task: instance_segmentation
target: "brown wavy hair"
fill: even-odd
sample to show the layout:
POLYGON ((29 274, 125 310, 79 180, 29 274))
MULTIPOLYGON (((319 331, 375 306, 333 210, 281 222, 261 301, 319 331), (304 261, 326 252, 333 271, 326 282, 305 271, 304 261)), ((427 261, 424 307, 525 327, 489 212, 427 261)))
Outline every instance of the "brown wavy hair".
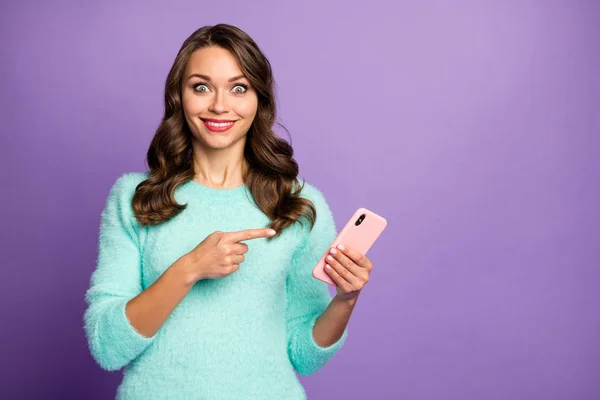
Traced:
POLYGON ((298 180, 298 164, 293 158, 293 149, 289 143, 275 135, 273 128, 276 118, 276 103, 274 91, 274 80, 270 63, 252 38, 239 28, 228 24, 220 24, 212 26, 204 26, 193 33, 183 42, 167 77, 165 87, 165 104, 164 115, 147 152, 147 165, 151 175, 136 187, 132 202, 135 217, 143 225, 155 225, 173 218, 188 206, 176 203, 174 192, 177 187, 193 179, 194 175, 194 162, 191 156, 191 135, 183 114, 181 89, 184 71, 192 52, 202 48, 215 46, 231 51, 242 71, 257 92, 258 106, 255 117, 247 133, 244 154, 249 166, 244 176, 244 181, 258 206, 270 219, 269 227, 279 233, 284 229, 305 216, 313 227, 316 217, 316 209, 310 200, 300 197, 301 187, 298 180))

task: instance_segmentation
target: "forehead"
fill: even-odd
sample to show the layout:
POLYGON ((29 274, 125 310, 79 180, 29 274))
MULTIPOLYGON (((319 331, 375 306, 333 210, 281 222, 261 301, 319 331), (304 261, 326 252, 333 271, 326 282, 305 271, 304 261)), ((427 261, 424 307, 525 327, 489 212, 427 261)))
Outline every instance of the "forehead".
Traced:
POLYGON ((226 80, 233 76, 242 75, 242 72, 235 58, 231 52, 225 49, 218 47, 208 47, 194 51, 190 57, 185 72, 186 78, 192 74, 196 73, 210 76, 213 80, 226 80))

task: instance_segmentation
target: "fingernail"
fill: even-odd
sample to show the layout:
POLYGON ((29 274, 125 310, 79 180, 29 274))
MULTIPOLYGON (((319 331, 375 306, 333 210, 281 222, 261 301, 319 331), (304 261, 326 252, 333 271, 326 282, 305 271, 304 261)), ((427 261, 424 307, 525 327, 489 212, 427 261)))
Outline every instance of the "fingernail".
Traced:
POLYGON ((331 248, 330 251, 330 253, 334 255, 337 254, 337 250, 335 248, 331 248))
POLYGON ((329 255, 325 258, 329 261, 333 261, 333 257, 329 255))
POLYGON ((269 229, 267 233, 270 236, 272 236, 276 234, 276 231, 272 229, 269 229))
POLYGON ((345 247, 341 244, 340 243, 337 247, 341 250, 345 250, 345 247))

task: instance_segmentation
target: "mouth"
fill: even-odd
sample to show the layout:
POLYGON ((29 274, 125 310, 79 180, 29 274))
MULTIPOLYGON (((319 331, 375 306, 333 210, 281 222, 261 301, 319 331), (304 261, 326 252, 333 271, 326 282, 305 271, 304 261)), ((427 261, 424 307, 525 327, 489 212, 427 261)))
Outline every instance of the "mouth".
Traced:
POLYGON ((229 130, 234 125, 236 121, 232 120, 222 120, 207 118, 200 118, 204 124, 210 131, 217 132, 223 132, 229 130))

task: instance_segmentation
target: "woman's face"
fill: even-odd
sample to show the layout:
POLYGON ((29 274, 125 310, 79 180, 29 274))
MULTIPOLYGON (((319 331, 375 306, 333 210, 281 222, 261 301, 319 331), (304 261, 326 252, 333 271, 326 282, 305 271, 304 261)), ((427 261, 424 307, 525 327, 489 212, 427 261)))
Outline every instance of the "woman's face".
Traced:
POLYGON ((245 138, 256 114, 258 105, 257 94, 241 71, 234 56, 228 50, 218 47, 207 47, 195 51, 191 56, 185 70, 182 85, 182 101, 184 114, 188 125, 193 136, 204 147, 211 149, 221 149, 229 147, 245 138))

